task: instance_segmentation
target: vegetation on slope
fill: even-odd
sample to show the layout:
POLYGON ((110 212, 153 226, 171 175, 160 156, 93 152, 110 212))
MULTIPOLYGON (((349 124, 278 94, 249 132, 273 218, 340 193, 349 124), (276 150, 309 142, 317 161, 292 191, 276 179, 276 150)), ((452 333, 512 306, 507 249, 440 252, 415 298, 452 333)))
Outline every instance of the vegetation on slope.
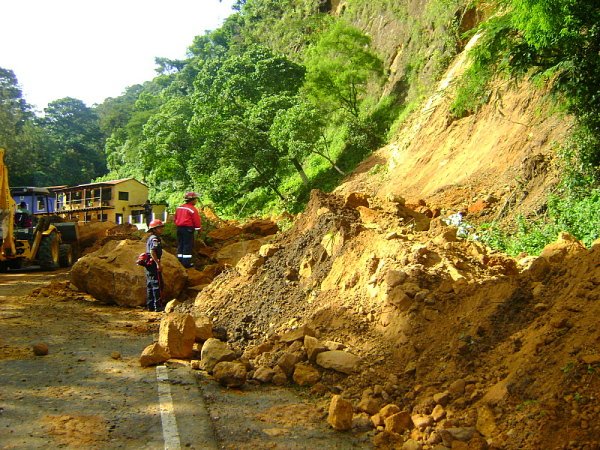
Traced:
POLYGON ((157 76, 151 81, 128 88, 122 95, 90 108, 75 99, 60 99, 50 105, 43 118, 36 118, 22 96, 13 73, 3 68, 0 74, 0 145, 6 146, 15 184, 77 184, 100 176, 105 179, 133 176, 151 185, 152 198, 176 204, 185 190, 196 190, 223 215, 238 216, 302 209, 312 188, 330 190, 367 155, 393 137, 405 116, 423 99, 472 32, 482 31, 482 38, 472 54, 472 64, 458 88, 452 114, 457 118, 474 113, 489 97, 489 82, 499 77, 532 77, 540 83, 552 85, 567 113, 576 115, 578 125, 571 141, 560 151, 565 160, 564 181, 537 228, 525 220, 512 237, 491 224, 487 241, 513 252, 538 249, 560 226, 589 241, 597 236, 598 214, 586 213, 591 207, 597 212, 600 150, 599 8, 594 0, 499 0, 495 3, 460 0, 430 0, 422 4, 384 0, 349 0, 335 10, 318 0, 238 0, 235 11, 220 28, 195 38, 184 61, 157 58, 157 76))
POLYGON ((560 2, 545 0, 502 0, 499 12, 481 25, 479 29, 482 34, 479 44, 472 52, 472 64, 461 81, 453 106, 454 116, 459 117, 475 112, 489 97, 489 84, 494 77, 508 77, 518 79, 527 76, 539 83, 551 86, 558 104, 562 104, 565 112, 576 116, 576 126, 569 140, 560 151, 563 162, 563 175, 561 184, 549 200, 546 213, 529 223, 523 219, 518 220, 516 229, 508 233, 491 224, 488 231, 484 236, 487 242, 513 254, 521 252, 536 253, 556 236, 557 231, 569 231, 589 245, 598 235, 600 226, 600 7, 597 2, 587 0, 560 2))

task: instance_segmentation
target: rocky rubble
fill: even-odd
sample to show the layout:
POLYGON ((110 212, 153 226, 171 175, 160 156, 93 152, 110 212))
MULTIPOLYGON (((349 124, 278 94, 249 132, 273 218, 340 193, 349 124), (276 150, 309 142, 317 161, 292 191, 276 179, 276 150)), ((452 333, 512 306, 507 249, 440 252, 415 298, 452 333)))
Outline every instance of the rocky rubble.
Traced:
MULTIPOLYGON (((105 303, 123 306, 145 306, 146 291, 144 269, 133 264, 139 254, 145 251, 146 234, 129 224, 117 225, 106 222, 90 222, 79 227, 83 255, 74 265, 71 272, 71 282, 78 289, 105 303)), ((270 220, 256 219, 242 225, 222 220, 206 208, 203 213, 213 219, 209 225, 217 227, 208 233, 206 239, 211 245, 205 244, 200 238, 196 242, 196 263, 202 262, 202 270, 190 269, 184 270, 174 255, 175 250, 171 247, 177 243, 169 243, 168 239, 163 239, 164 293, 166 299, 184 299, 189 295, 195 295, 211 282, 224 268, 236 265, 244 255, 254 252, 271 239, 278 229, 276 224, 270 220)))
MULTIPOLYGON (((145 349, 139 361, 143 367, 185 357, 193 368, 205 371, 225 386, 242 389, 247 384, 299 385, 309 389, 332 428, 368 435, 376 447, 416 449, 473 448, 520 449, 559 448, 595 449, 600 445, 598 394, 600 387, 600 335, 596 318, 600 312, 600 244, 587 248, 568 234, 562 234, 537 257, 510 258, 457 235, 457 229, 444 223, 442 211, 420 202, 408 205, 401 197, 371 198, 361 193, 342 196, 314 191, 306 211, 297 217, 290 229, 244 250, 225 265, 209 257, 203 272, 192 271, 199 286, 194 301, 185 300, 190 290, 168 305, 161 327, 166 337, 145 349), (170 353, 175 347, 187 350, 170 353)), ((235 240, 257 239, 234 230, 235 240)), ((214 246, 206 253, 218 254, 214 246)))
POLYGON ((600 244, 588 249, 564 233, 538 257, 517 260, 492 251, 477 242, 458 238, 456 230, 422 205, 408 205, 398 196, 382 199, 359 195, 342 197, 313 191, 307 210, 296 219, 291 229, 282 233, 255 254, 243 257, 234 270, 226 270, 198 294, 194 306, 182 305, 189 313, 209 316, 216 326, 227 327, 230 345, 244 353, 248 379, 262 382, 295 383, 295 369, 302 375, 308 366, 319 372, 319 381, 310 388, 329 405, 334 394, 353 405, 353 432, 373 432, 373 442, 380 448, 556 448, 558 442, 570 448, 598 448, 600 440, 599 415, 596 399, 600 388, 599 364, 589 364, 599 353, 600 335, 594 319, 600 311, 600 244), (328 351, 340 356, 355 355, 357 363, 346 370, 337 365, 321 366, 328 351), (300 330, 304 324, 304 340, 281 341, 288 332, 300 330), (327 347, 327 341, 337 342, 343 349, 327 347))
MULTIPOLYGON (((141 306, 146 304, 146 286, 144 268, 135 266, 134 262, 139 254, 145 251, 145 245, 143 241, 125 240, 111 240, 98 250, 81 257, 73 266, 71 272, 71 281, 76 287, 101 301, 122 306, 141 306)), ((187 282, 187 273, 175 256, 165 252, 163 256, 163 271, 165 283, 165 298, 176 298, 183 290, 187 282)))

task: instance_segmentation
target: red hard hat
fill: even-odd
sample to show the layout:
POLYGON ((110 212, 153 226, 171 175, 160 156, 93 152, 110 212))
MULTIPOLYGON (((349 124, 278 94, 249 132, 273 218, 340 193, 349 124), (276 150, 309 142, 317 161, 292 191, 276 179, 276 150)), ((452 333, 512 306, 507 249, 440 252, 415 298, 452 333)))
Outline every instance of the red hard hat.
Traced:
POLYGON ((164 226, 164 223, 159 219, 154 219, 149 223, 148 230, 164 226))
POLYGON ((198 194, 194 192, 187 192, 186 194, 185 192, 184 199, 186 200, 190 200, 194 199, 199 198, 199 194, 198 194))

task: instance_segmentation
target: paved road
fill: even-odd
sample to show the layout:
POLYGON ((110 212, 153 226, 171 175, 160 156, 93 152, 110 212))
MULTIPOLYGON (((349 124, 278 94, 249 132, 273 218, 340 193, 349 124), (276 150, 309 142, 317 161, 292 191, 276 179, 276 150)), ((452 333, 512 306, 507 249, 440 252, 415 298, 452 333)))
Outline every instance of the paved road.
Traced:
MULTIPOLYGON (((217 448, 215 443, 210 443, 212 430, 194 379, 188 370, 167 369, 162 372, 168 378, 160 382, 155 368, 142 369, 137 362, 142 349, 152 341, 159 325, 153 313, 104 305, 84 299, 65 298, 60 295, 26 297, 31 291, 50 282, 59 283, 67 278, 67 272, 20 272, 0 275, 0 448, 109 448, 154 449, 165 448, 165 437, 176 435, 178 440, 169 439, 170 448, 176 448, 176 444, 190 448, 217 448), (181 427, 163 429, 161 410, 170 405, 164 399, 173 399, 171 406, 173 417, 181 416, 181 427), (30 346, 43 341, 50 348, 47 356, 34 356, 30 346), (163 402, 159 396, 161 386, 163 402)), ((168 422, 169 415, 163 411, 162 417, 168 422)))
POLYGON ((140 368, 139 357, 144 347, 152 342, 158 331, 160 315, 142 310, 103 305, 67 287, 68 271, 48 273, 32 271, 0 274, 0 449, 74 448, 97 449, 263 449, 338 449, 371 448, 368 437, 336 432, 326 426, 323 408, 319 409, 300 392, 289 389, 248 385, 243 390, 229 390, 219 387, 206 373, 193 371, 183 363, 171 362, 160 368, 140 368), (34 356, 31 345, 40 342, 47 343, 50 352, 45 356, 34 356))

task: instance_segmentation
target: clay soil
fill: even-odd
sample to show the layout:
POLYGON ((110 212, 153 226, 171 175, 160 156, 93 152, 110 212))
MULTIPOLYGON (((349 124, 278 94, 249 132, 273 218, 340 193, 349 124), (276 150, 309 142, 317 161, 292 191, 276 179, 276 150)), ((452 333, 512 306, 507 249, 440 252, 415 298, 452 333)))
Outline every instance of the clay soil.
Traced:
MULTIPOLYGON (((456 230, 434 218, 429 231, 415 230, 413 213, 393 201, 371 199, 369 208, 349 204, 342 196, 314 192, 306 211, 296 219, 294 226, 270 243, 280 249, 252 275, 238 268, 227 271, 201 292, 195 302, 196 311, 205 314, 229 331, 230 341, 244 350, 267 340, 276 341, 279 334, 305 324, 316 329, 318 339, 339 342, 364 361, 358 372, 349 376, 324 370, 321 381, 326 387, 323 400, 338 392, 358 406, 366 391, 382 404, 393 403, 415 414, 428 415, 436 405, 435 395, 461 386, 446 406, 447 418, 436 426, 438 430, 450 427, 475 427, 487 442, 483 448, 522 449, 569 448, 596 449, 600 444, 600 333, 596 322, 600 309, 600 244, 588 250, 567 234, 545 250, 541 258, 512 259, 474 242, 456 237, 456 230)), ((385 431, 372 442, 380 448, 400 448, 407 438, 427 442, 434 428, 387 440, 385 431)))
MULTIPOLYGON (((319 388, 284 402, 297 388, 280 391, 251 384, 243 391, 225 391, 197 373, 218 436, 227 448, 401 448, 408 439, 427 450, 443 444, 438 436, 446 429, 475 429, 479 439, 452 442, 441 448, 521 449, 600 449, 600 242, 587 249, 567 234, 559 237, 538 257, 511 258, 459 236, 441 220, 462 209, 472 224, 499 220, 508 225, 518 213, 531 218, 543 213, 546 196, 557 184, 555 149, 569 131, 570 119, 550 114, 548 100, 524 83, 520 86, 499 86, 479 113, 455 121, 448 114, 449 99, 443 88, 412 117, 391 144, 373 154, 332 195, 314 191, 306 211, 295 218, 292 228, 277 234, 270 244, 278 250, 250 271, 241 266, 227 267, 194 298, 187 298, 177 309, 206 315, 227 332, 229 344, 242 352, 304 324, 313 328, 320 341, 333 341, 361 358, 361 365, 350 375, 322 369, 319 388), (367 396, 383 405, 392 403, 415 416, 430 416, 443 396, 445 416, 435 423, 400 435, 374 428, 357 406, 367 396), (351 401, 363 421, 347 433, 335 433, 325 424, 327 406, 335 393, 351 401), (308 435, 296 434, 293 424, 302 424, 308 435), (349 194, 360 192, 360 201, 349 201, 349 194)), ((46 446, 114 447, 111 440, 124 447, 160 442, 155 404, 146 400, 156 395, 151 372, 137 369, 137 358, 159 323, 145 311, 103 306, 67 288, 65 272, 54 284, 37 294, 27 296, 18 283, 47 283, 45 273, 1 277, 0 354, 4 390, 0 391, 0 442, 7 448, 46 446), (33 357, 30 348, 36 341, 45 341, 51 350, 47 357, 33 357), (114 350, 122 355, 119 359, 110 358, 114 350), (128 395, 130 389, 147 391, 128 395)))

